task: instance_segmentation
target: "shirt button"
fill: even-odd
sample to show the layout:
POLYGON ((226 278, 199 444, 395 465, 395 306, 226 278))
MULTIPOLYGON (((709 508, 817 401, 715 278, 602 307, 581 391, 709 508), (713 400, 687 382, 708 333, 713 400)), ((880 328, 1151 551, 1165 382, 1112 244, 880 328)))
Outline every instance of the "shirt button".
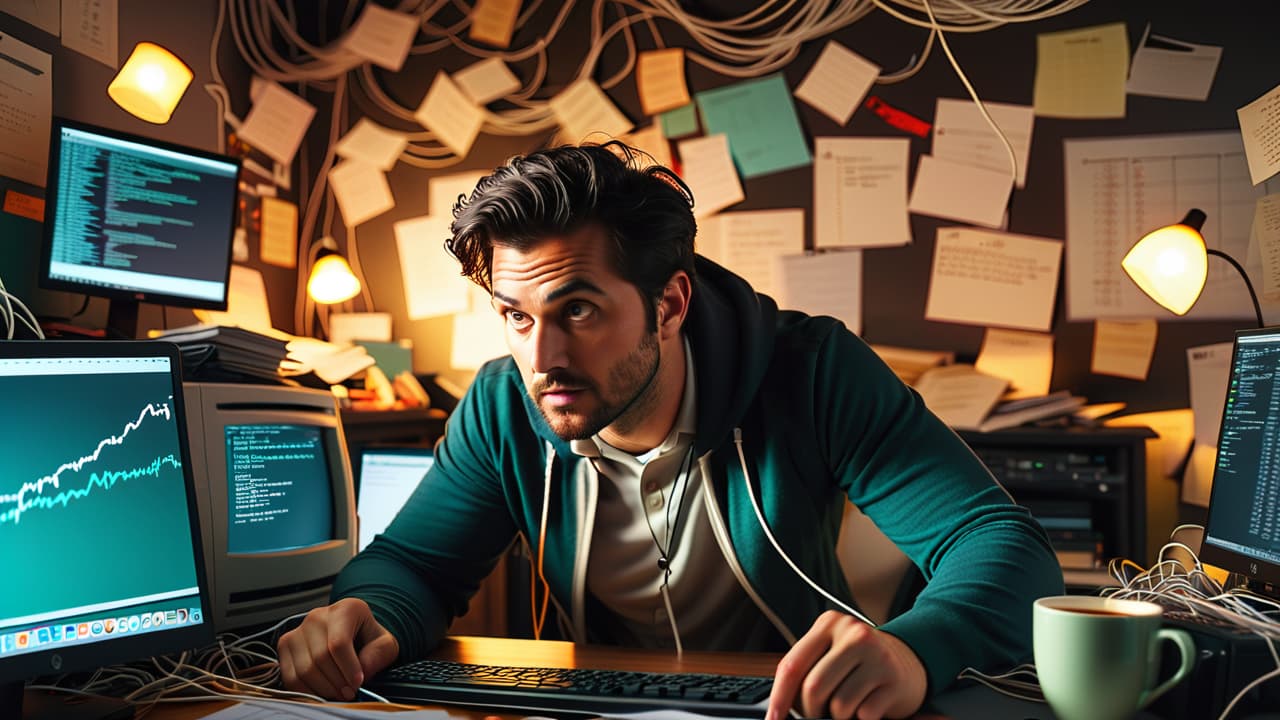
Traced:
POLYGON ((651 509, 660 509, 663 505, 663 499, 661 495, 654 495, 649 499, 648 504, 651 509))

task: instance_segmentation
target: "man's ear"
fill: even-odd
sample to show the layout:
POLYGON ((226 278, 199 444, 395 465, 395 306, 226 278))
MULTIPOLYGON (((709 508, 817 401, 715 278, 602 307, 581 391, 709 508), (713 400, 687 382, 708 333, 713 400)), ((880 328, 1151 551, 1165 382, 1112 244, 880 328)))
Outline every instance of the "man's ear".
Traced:
POLYGON ((692 291, 691 280, 685 271, 677 270, 666 283, 656 305, 656 321, 660 339, 668 339, 679 335, 690 306, 692 291))

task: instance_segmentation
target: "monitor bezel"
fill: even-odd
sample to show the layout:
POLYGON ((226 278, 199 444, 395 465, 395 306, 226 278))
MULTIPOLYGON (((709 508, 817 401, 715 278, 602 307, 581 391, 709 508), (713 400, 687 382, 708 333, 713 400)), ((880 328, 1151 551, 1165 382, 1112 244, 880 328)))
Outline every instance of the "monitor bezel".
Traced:
POLYGON ((54 115, 51 121, 51 130, 47 171, 44 219, 42 231, 40 260, 37 270, 37 283, 43 288, 120 301, 143 302, 186 308, 225 311, 228 305, 235 230, 239 223, 239 184, 243 168, 240 160, 234 157, 81 122, 54 115), (165 293, 152 290, 118 288, 53 277, 51 271, 53 243, 56 224, 53 220, 58 210, 58 180, 62 147, 61 132, 64 127, 112 139, 136 143, 205 160, 230 163, 236 167, 235 190, 232 194, 231 216, 225 243, 226 251, 222 281, 222 298, 218 301, 192 296, 165 293))
POLYGON ((96 341, 16 341, 0 342, 0 358, 44 357, 59 358, 88 357, 139 358, 164 357, 169 359, 171 380, 173 385, 173 408, 186 490, 188 518, 202 619, 200 624, 181 625, 171 629, 134 635, 104 636, 97 641, 30 652, 0 659, 0 685, 44 675, 85 671, 97 668, 200 647, 212 643, 215 633, 213 620, 209 613, 210 601, 208 578, 205 570, 203 544, 189 446, 181 380, 181 357, 176 344, 157 341, 96 341))
MULTIPOLYGON (((1222 502, 1219 496, 1223 486, 1219 479, 1218 465, 1215 461, 1212 486, 1199 555, 1201 561, 1244 576, 1250 580, 1271 585, 1280 585, 1280 564, 1261 559, 1208 542, 1214 523, 1214 506, 1222 502)), ((1269 327, 1237 330, 1234 338, 1227 386, 1224 393, 1222 405, 1224 409, 1220 420, 1218 437, 1221 438, 1227 419, 1225 408, 1230 392, 1230 378, 1235 375, 1235 369, 1242 338, 1274 336, 1280 341, 1280 327, 1269 327)))

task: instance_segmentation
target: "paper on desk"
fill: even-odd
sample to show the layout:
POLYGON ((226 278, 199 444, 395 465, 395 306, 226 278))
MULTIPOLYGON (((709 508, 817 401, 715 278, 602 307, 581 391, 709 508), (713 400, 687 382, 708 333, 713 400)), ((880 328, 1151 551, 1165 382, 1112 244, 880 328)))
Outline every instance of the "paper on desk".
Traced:
POLYGON ((388 711, 346 707, 335 704, 317 704, 263 699, 244 701, 203 716, 203 720, 274 720, 281 718, 304 720, 332 720, 336 717, 354 720, 451 720, 449 713, 443 710, 388 711))
POLYGON ((334 150, 340 157, 362 161, 377 167, 384 171, 391 170, 407 146, 408 138, 404 133, 386 128, 366 118, 362 118, 337 143, 334 150))
POLYGON ((1037 63, 1034 86, 1035 115, 1066 118, 1121 118, 1125 116, 1125 88, 1129 60, 1128 37, 1124 22, 1051 33, 1037 35, 1037 63))
MULTIPOLYGON (((1159 435, 1154 449, 1148 452, 1149 461, 1158 459, 1163 477, 1173 477, 1185 459, 1192 443, 1194 430, 1193 412, 1190 408, 1177 409, 1134 414, 1105 419, 1102 424, 1109 427, 1122 427, 1145 426, 1150 428, 1159 435)), ((1149 440, 1148 447, 1152 444, 1149 440)))
POLYGON ((282 375, 304 374, 310 371, 326 383, 331 385, 343 382, 375 364, 375 359, 368 353, 366 348, 360 345, 344 346, 308 337, 298 337, 288 342, 286 346, 287 355, 280 365, 280 371, 282 375))
POLYGON ((484 118, 483 110, 458 88, 446 72, 440 71, 436 76, 431 87, 413 116, 421 125, 429 130, 456 155, 463 158, 467 155, 480 131, 484 118))
POLYGON ((1194 415, 1194 435, 1197 442, 1216 447, 1226 397, 1233 343, 1227 342, 1187 348, 1187 355, 1191 408, 1194 415))
POLYGON ((349 32, 341 41, 342 47, 382 67, 395 72, 400 71, 420 27, 420 17, 384 8, 374 3, 368 3, 349 32))
POLYGON ((697 239, 698 252, 745 278, 757 292, 776 297, 777 281, 775 276, 776 260, 780 256, 802 253, 804 249, 804 212, 801 208, 725 213, 707 219, 700 223, 697 239))
POLYGON ((729 152, 727 137, 722 134, 714 134, 679 142, 677 148, 682 166, 681 176, 691 191, 695 202, 693 212, 698 219, 706 217, 743 200, 745 196, 736 170, 729 152))
POLYGON ((1146 380, 1157 339, 1157 323, 1155 319, 1144 319, 1130 321, 1097 319, 1095 323, 1095 330, 1090 372, 1097 374, 1110 375, 1142 381, 1146 380))
POLYGON ((682 107, 662 113, 659 117, 664 135, 668 138, 678 138, 697 133, 700 127, 696 103, 690 103, 682 107))
POLYGON ((314 106, 273 82, 262 84, 262 89, 241 126, 239 132, 240 139, 259 149, 269 157, 284 165, 290 165, 316 111, 314 106))
POLYGON ((295 268, 297 264, 298 244, 298 230, 297 226, 298 210, 294 203, 274 197, 262 197, 261 202, 261 228, 259 240, 260 259, 266 263, 288 268, 295 268))
POLYGON ((107 66, 114 71, 119 66, 118 49, 118 0, 62 0, 61 11, 61 42, 63 46, 82 54, 107 66))
POLYGON ((468 280, 461 276, 458 262, 444 249, 444 240, 449 237, 450 215, 429 215, 396 222, 393 227, 396 238, 408 317, 414 319, 464 312, 468 307, 468 280))
POLYGON ((520 81, 503 61, 497 57, 492 57, 473 64, 453 74, 453 80, 462 91, 476 104, 483 105, 506 96, 519 90, 521 86, 520 81))
POLYGON ((854 334, 861 334, 862 250, 846 250, 807 255, 784 255, 776 258, 774 273, 777 289, 776 299, 780 308, 799 310, 811 315, 827 315, 841 320, 854 334))
POLYGON ((347 160, 340 163, 329 172, 329 180, 345 224, 350 227, 356 226, 394 207, 395 202, 384 172, 375 166, 357 160, 347 160))
POLYGON ((506 344, 502 317, 492 309, 489 295, 481 288, 471 284, 469 291, 469 310, 454 315, 450 360, 450 366, 455 369, 478 370, 486 361, 508 355, 510 351, 506 344))
POLYGON ((578 80, 549 101, 549 106, 561 126, 561 136, 574 145, 586 141, 617 138, 631 131, 634 126, 596 83, 588 77, 578 80))
POLYGON ((921 374, 914 386, 930 410, 954 429, 977 429, 1004 393, 1010 383, 1006 378, 989 375, 977 370, 972 365, 954 364, 930 369, 921 374))
MULTIPOLYGON (((1008 154, 1003 144, 981 114, 977 106, 969 100, 938 98, 933 128, 932 157, 1005 173, 1011 172, 1008 154)), ((985 108, 1012 146, 1017 166, 1016 187, 1024 188, 1034 120, 1033 107, 984 101, 985 108)))
POLYGON ((881 72, 880 67, 853 52, 837 41, 829 40, 817 60, 796 89, 794 95, 823 113, 842 126, 846 125, 881 72))
POLYGON ((5 2, 3 12, 30 24, 56 37, 60 35, 61 17, 61 7, 60 0, 29 0, 25 2, 5 2))
POLYGON ((1006 233, 953 227, 938 229, 925 314, 928 320, 983 325, 993 325, 1042 331, 1048 331, 1052 322, 1062 251, 1062 241, 1006 233))
POLYGON ((636 68, 636 81, 643 112, 647 115, 653 115, 684 106, 691 102, 685 78, 685 56, 682 47, 640 52, 636 68))
POLYGON ((727 86, 699 93, 695 97, 707 135, 722 133, 726 135, 732 156, 744 179, 811 164, 811 157, 784 76, 778 73, 766 77, 743 81, 727 86))
POLYGON ((256 269, 233 263, 230 270, 228 289, 228 307, 226 311, 197 309, 192 312, 200 322, 215 325, 237 326, 248 330, 261 331, 271 330, 272 326, 264 280, 261 272, 256 269))
POLYGON ((0 85, 0 174, 41 188, 46 184, 52 108, 52 59, 50 55, 5 33, 0 33, 0 75, 6 79, 0 85))
POLYGON ((1238 109, 1237 114, 1251 178, 1254 185, 1259 184, 1280 170, 1280 86, 1277 87, 1245 106, 1238 109))
POLYGON ((910 140, 903 138, 820 137, 815 139, 814 184, 815 248, 903 246, 912 241, 907 210, 907 168, 910 140))
POLYGON ((1126 91, 1132 94, 1200 101, 1207 100, 1221 57, 1222 47, 1195 44, 1159 35, 1150 34, 1150 24, 1148 24, 1130 65, 1126 91))
POLYGON ((358 312, 356 313, 333 313, 329 315, 329 327, 328 334, 330 342, 341 345, 349 344, 358 340, 388 342, 392 340, 392 318, 389 312, 358 312))
POLYGON ((1013 179, 1009 173, 970 166, 921 154, 908 206, 911 212, 997 228, 1004 224, 1008 199, 1012 189, 1013 179))
POLYGON ((446 228, 447 234, 447 224, 452 222, 453 209, 460 196, 469 197, 479 181, 489 173, 482 171, 469 171, 433 177, 429 180, 428 199, 428 210, 431 215, 447 219, 446 228))
POLYGON ((1262 269, 1262 296, 1259 301, 1280 301, 1280 194, 1271 194, 1258 199, 1255 206, 1251 241, 1257 245, 1257 251, 1262 269))
MULTIPOLYGON (((655 123, 634 131, 621 138, 627 145, 647 153, 653 160, 657 164, 667 168, 672 168, 672 155, 669 141, 662 133, 659 124, 655 123)), ((642 163, 647 166, 649 162, 642 158, 642 163)))
POLYGON ((992 328, 988 327, 975 366, 978 371, 1007 379, 1010 383, 1010 390, 1004 399, 1013 399, 1046 395, 1049 391, 1052 374, 1054 337, 1050 334, 992 328))
POLYGON ((471 23, 468 38, 500 48, 505 48, 509 46, 521 4, 521 0, 477 0, 471 10, 471 23))

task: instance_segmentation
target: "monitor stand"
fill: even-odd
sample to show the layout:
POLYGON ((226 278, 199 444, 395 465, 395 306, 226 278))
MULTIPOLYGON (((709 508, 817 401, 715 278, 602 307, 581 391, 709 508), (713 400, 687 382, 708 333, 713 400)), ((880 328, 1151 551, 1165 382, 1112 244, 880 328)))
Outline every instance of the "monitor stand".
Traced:
POLYGON ((35 690, 27 692, 23 682, 0 684, 0 717, 27 720, 126 720, 134 717, 134 707, 120 699, 97 696, 89 697, 63 693, 49 693, 35 690))
POLYGON ((106 327, 107 337, 113 339, 136 339, 138 330, 139 301, 128 299, 110 299, 108 306, 108 311, 106 327))

